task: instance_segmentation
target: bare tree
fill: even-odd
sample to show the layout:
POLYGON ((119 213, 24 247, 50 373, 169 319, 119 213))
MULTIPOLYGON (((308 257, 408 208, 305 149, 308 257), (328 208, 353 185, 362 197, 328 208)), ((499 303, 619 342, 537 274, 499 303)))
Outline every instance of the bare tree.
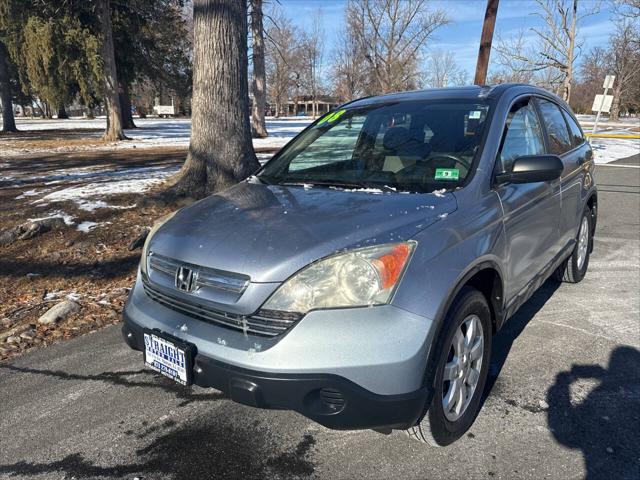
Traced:
POLYGON ((103 72, 102 85, 103 83, 102 93, 107 111, 107 127, 102 139, 109 141, 114 141, 126 139, 123 130, 121 120, 121 109, 118 88, 116 65, 114 52, 113 33, 112 28, 110 0, 99 0, 98 5, 98 13, 100 20, 102 32, 101 45, 101 51, 103 72))
POLYGON ((345 28, 339 35, 340 40, 334 50, 332 56, 332 78, 334 94, 342 101, 348 101, 363 96, 367 90, 369 77, 366 70, 367 65, 359 45, 351 31, 345 28))
POLYGON ((620 16, 632 19, 636 19, 640 17, 640 0, 613 0, 614 8, 615 13, 620 16))
POLYGON ((518 83, 535 83, 534 78, 538 71, 547 68, 546 66, 536 67, 532 66, 531 59, 536 58, 538 54, 535 47, 528 46, 528 39, 524 30, 520 30, 517 34, 506 39, 498 36, 498 41, 495 49, 497 56, 494 63, 500 67, 498 71, 492 72, 490 83, 505 83, 509 82, 518 83))
POLYGON ((636 83, 640 81, 640 51, 638 48, 640 35, 636 23, 632 20, 626 19, 619 22, 617 26, 616 31, 610 40, 610 49, 606 57, 610 60, 609 71, 616 76, 613 88, 613 99, 611 107, 610 116, 611 120, 618 120, 622 103, 629 100, 629 94, 636 89, 636 83))
POLYGON ((260 138, 265 138, 268 134, 266 127, 265 117, 266 99, 266 82, 265 59, 264 37, 263 14, 263 0, 250 0, 251 8, 252 61, 253 70, 252 89, 253 99, 251 120, 253 137, 260 138))
POLYGON ((578 113, 590 113, 595 94, 602 93, 602 83, 608 70, 607 63, 607 53, 603 47, 594 47, 587 51, 584 55, 577 73, 576 81, 572 89, 571 106, 578 113))
POLYGON ((426 80, 429 86, 433 88, 439 88, 453 85, 454 86, 464 85, 467 81, 467 72, 460 68, 455 61, 455 56, 453 52, 449 51, 444 51, 440 49, 435 49, 429 54, 426 75, 426 80))
MULTIPOLYGON (((269 95, 275 104, 275 117, 286 115, 287 103, 291 94, 300 89, 302 67, 300 63, 301 58, 300 51, 300 41, 301 35, 299 31, 277 6, 268 15, 269 24, 265 31, 266 35, 267 84, 269 95)), ((296 102, 298 97, 296 93, 296 102)))
POLYGON ((192 126, 188 157, 172 188, 174 193, 197 198, 226 188, 245 178, 259 167, 252 145, 249 116, 247 36, 248 32, 246 3, 235 0, 193 0, 194 20, 192 126))
POLYGON ((9 54, 4 44, 0 40, 0 101, 2 105, 2 117, 3 123, 1 132, 17 132, 13 109, 11 85, 9 71, 9 54))
POLYGON ((306 77, 309 91, 312 97, 312 114, 315 118, 318 114, 318 91, 322 66, 324 45, 323 40, 324 33, 322 27, 322 12, 319 8, 314 14, 312 21, 312 27, 310 33, 306 35, 302 47, 306 71, 304 76, 306 77))
POLYGON ((599 10, 599 2, 585 2, 581 0, 535 0, 540 10, 532 14, 542 19, 542 28, 534 27, 530 29, 534 34, 533 39, 527 39, 521 32, 519 38, 505 41, 500 40, 496 48, 500 58, 499 62, 504 66, 518 64, 517 72, 523 75, 527 73, 545 86, 553 87, 562 98, 569 102, 571 94, 571 88, 574 78, 574 66, 580 45, 577 38, 579 22, 586 17, 595 13, 599 10), (583 4, 587 5, 583 8, 578 7, 583 4))
POLYGON ((430 0, 349 0, 346 11, 348 28, 353 32, 363 54, 374 82, 372 93, 384 93, 415 88, 419 75, 418 67, 427 42, 438 28, 449 22, 444 11, 429 9, 430 0))

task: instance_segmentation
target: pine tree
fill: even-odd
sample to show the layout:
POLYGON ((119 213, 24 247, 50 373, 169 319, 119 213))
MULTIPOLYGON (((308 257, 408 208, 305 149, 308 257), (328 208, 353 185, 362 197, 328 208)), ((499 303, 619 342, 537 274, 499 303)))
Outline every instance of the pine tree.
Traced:
POLYGON ((112 9, 114 49, 117 69, 123 128, 135 128, 131 112, 131 88, 136 82, 149 81, 159 90, 164 88, 179 92, 185 96, 190 93, 191 69, 189 56, 190 44, 186 22, 181 7, 181 2, 174 0, 130 0, 126 2, 112 2, 112 9))

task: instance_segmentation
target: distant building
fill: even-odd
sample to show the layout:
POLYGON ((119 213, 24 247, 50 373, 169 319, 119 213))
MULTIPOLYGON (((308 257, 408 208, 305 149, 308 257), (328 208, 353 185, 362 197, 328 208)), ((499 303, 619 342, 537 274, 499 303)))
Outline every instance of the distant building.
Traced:
MULTIPOLYGON (((304 95, 294 99, 288 99, 286 106, 286 111, 282 113, 282 116, 313 116, 313 97, 310 95, 304 95)), ((323 115, 340 105, 340 102, 334 97, 325 95, 321 95, 316 98, 317 108, 317 116, 323 115)), ((275 104, 271 102, 267 104, 267 115, 274 115, 276 110, 275 104)))

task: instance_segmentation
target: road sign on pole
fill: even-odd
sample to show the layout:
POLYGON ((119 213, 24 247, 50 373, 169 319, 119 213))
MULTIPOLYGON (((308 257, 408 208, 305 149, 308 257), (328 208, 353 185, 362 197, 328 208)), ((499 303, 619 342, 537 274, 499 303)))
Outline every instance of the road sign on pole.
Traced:
POLYGON ((605 96, 601 94, 596 94, 592 107, 592 111, 596 112, 601 111, 609 114, 612 103, 613 95, 607 95, 605 96))
POLYGON ((605 89, 612 88, 615 79, 615 75, 606 75, 603 85, 604 90, 605 89))
POLYGON ((615 75, 606 75, 605 79, 603 83, 604 93, 603 95, 596 95, 594 102, 594 107, 599 106, 592 109, 597 112, 597 113, 593 128, 592 133, 595 134, 597 130, 597 125, 601 115, 602 111, 609 112, 613 98, 613 96, 607 94, 609 88, 612 88, 615 80, 615 75))

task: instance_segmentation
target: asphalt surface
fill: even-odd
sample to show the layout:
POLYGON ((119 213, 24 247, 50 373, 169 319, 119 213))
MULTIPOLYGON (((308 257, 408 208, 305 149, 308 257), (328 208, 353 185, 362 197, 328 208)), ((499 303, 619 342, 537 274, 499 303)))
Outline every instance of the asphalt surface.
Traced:
POLYGON ((292 412, 259 410, 233 403, 214 390, 182 388, 143 368, 141 354, 128 350, 115 326, 23 356, 18 360, 0 365, 0 478, 172 478, 272 478, 471 479, 480 478, 505 479, 640 478, 640 168, 599 167, 600 201, 597 237, 588 275, 580 285, 546 283, 496 337, 491 380, 482 410, 468 434, 451 447, 436 449, 417 444, 398 431, 388 436, 371 431, 342 432, 325 429, 292 412))

